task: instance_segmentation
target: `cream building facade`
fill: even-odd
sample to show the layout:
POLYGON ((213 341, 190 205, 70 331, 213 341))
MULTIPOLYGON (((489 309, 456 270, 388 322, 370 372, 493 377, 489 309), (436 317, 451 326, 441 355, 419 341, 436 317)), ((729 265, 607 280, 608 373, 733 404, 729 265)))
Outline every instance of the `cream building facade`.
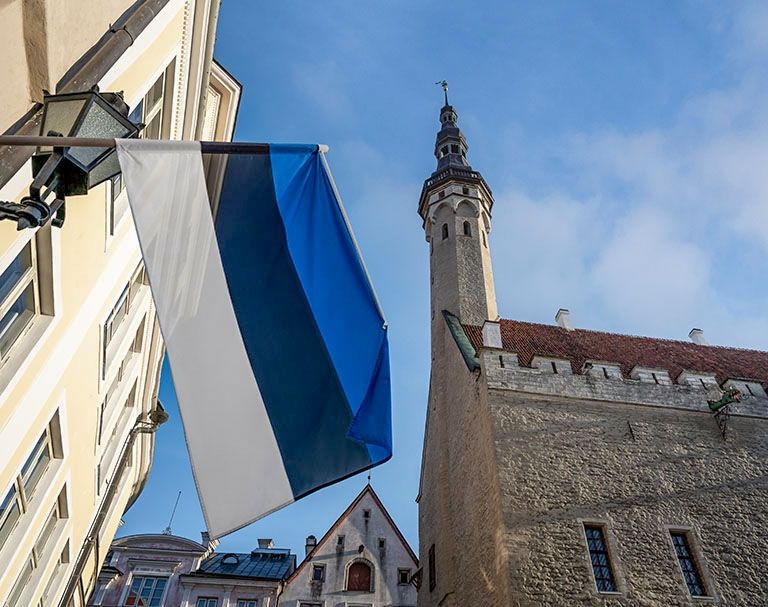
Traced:
MULTIPOLYGON (((151 465, 155 429, 162 418, 157 392, 163 345, 125 195, 118 177, 80 196, 67 198, 65 226, 16 231, 15 222, 0 221, 0 606, 82 605, 96 582, 100 565, 126 510, 141 492, 151 465)), ((38 134, 43 88, 55 93, 84 91, 97 84, 101 91, 123 91, 134 121, 145 123, 143 137, 180 139, 231 139, 240 95, 240 84, 212 60, 218 5, 217 0, 68 0, 11 0, 0 5, 3 86, 0 92, 0 129, 7 134, 38 134)), ((0 147, 0 200, 19 201, 32 181, 31 148, 0 147)))

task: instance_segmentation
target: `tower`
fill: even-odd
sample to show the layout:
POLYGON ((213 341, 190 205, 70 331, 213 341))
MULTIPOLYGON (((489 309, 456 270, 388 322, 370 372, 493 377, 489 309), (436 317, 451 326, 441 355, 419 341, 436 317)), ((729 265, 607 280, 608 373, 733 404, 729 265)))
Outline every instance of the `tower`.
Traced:
POLYGON ((486 320, 497 320, 497 309, 488 238, 491 226, 491 212, 494 202, 491 191, 480 173, 472 169, 467 160, 467 141, 457 125, 457 114, 447 99, 447 84, 444 104, 440 112, 440 129, 437 134, 434 153, 437 160, 437 168, 425 182, 421 193, 418 211, 423 220, 426 239, 430 246, 431 308, 434 344, 436 329, 441 332, 443 323, 442 312, 447 311, 466 323, 481 324, 486 320))

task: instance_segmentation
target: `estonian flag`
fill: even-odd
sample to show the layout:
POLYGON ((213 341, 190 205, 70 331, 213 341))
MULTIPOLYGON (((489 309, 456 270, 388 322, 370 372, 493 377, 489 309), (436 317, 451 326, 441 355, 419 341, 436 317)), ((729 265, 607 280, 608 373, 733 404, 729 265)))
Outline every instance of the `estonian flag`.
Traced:
POLYGON ((197 487, 208 529, 214 538, 227 534, 324 486, 388 460, 392 452, 389 361, 386 325, 339 199, 322 150, 317 145, 249 145, 127 139, 117 141, 118 156, 165 343, 197 487))

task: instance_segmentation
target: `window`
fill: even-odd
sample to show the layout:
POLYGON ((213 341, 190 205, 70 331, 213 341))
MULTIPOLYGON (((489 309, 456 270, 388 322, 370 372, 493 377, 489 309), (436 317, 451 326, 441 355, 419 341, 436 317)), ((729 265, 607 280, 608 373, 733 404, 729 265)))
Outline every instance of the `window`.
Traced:
POLYGON ((8 607, 15 607, 23 605, 20 601, 23 593, 37 565, 33 555, 30 555, 27 559, 22 569, 13 586, 5 604, 8 607))
POLYGON ((451 153, 459 154, 459 146, 456 144, 451 144, 451 153))
POLYGON ((217 607, 218 603, 218 599, 213 597, 199 597, 196 603, 196 607, 217 607))
MULTIPOLYGON (((67 516, 66 505, 66 489, 64 488, 58 497, 54 506, 46 520, 22 569, 13 587, 5 605, 7 607, 14 607, 28 604, 28 600, 22 603, 22 596, 33 574, 41 565, 45 566, 50 557, 48 553, 49 541, 52 537, 58 521, 67 516)), ((52 575, 52 579, 56 577, 58 567, 52 575)), ((68 556, 68 545, 65 549, 68 556)))
POLYGON ((164 591, 168 578, 156 576, 134 576, 127 596, 124 603, 125 606, 160 607, 164 591))
POLYGON ((34 241, 30 240, 4 271, 0 275, 0 358, 4 363, 12 347, 18 339, 30 325, 35 316, 40 313, 35 250, 34 241))
POLYGON ((60 443, 58 419, 57 412, 38 440, 24 464, 19 474, 0 502, 0 550, 8 538, 22 514, 28 511, 30 507, 30 501, 46 471, 52 459, 60 457, 60 443))
POLYGON ((449 150, 448 146, 442 146, 440 150, 441 156, 444 156, 448 154, 448 150, 449 150))
POLYGON ((405 585, 409 584, 410 580, 410 569, 406 569, 400 568, 398 571, 398 584, 405 585))
POLYGON ((671 531, 671 537, 673 544, 683 576, 685 583, 692 597, 697 597, 707 596, 699 569, 690 549, 688 533, 679 531, 671 531))
POLYGON ((258 604, 256 599, 238 599, 237 603, 237 607, 258 607, 258 604))
POLYGON ((381 537, 379 538, 378 539, 378 546, 379 550, 385 550, 386 546, 386 539, 381 537))
MULTIPOLYGON (((169 105, 168 92, 172 85, 175 71, 175 60, 166 69, 153 84, 143 98, 134 107, 129 116, 130 120, 137 124, 143 123, 145 125, 139 136, 148 139, 159 139, 170 134, 167 128, 169 105)), ((109 234, 114 235, 116 228, 128 210, 127 196, 119 196, 125 187, 120 173, 111 179, 111 186, 108 193, 110 206, 109 211, 109 234)))
POLYGON ((366 521, 370 520, 371 514, 371 513, 370 509, 364 509, 363 512, 363 519, 366 521))
POLYGON ((432 544, 429 549, 428 554, 428 566, 429 586, 429 590, 432 591, 436 588, 436 574, 435 551, 435 546, 436 545, 432 544))
POLYGON ((463 232, 464 236, 471 236, 471 227, 468 221, 464 221, 463 224, 463 232))
POLYGON ((345 537, 344 535, 340 535, 338 536, 337 537, 337 542, 336 547, 339 551, 344 549, 345 543, 345 537))
MULTIPOLYGON (((106 378, 108 368, 115 356, 110 346, 130 316, 131 311, 135 308, 136 302, 145 292, 144 288, 147 284, 143 262, 140 262, 132 277, 119 296, 104 324, 103 331, 102 358, 102 379, 106 378)), ((144 323, 141 324, 127 355, 128 359, 133 353, 141 352, 144 323)))
POLYGON ((469 195, 469 188, 466 186, 464 186, 463 185, 462 190, 463 195, 469 195))
POLYGON ((47 583, 41 598, 41 605, 46 606, 46 607, 53 604, 53 597, 52 595, 63 574, 64 566, 70 562, 69 553, 69 542, 67 542, 57 560, 56 566, 47 583))
POLYGON ((448 238, 448 225, 444 223, 442 226, 442 240, 444 240, 448 238))
POLYGON ((605 541, 603 527, 595 525, 585 525, 584 528, 594 576, 598 592, 616 592, 616 587, 615 583, 609 555, 605 541))
POLYGON ((346 590, 350 591, 367 592, 372 591, 371 584, 372 579, 371 568, 367 563, 360 561, 356 561, 349 566, 347 574, 347 585, 346 590))
POLYGON ((325 565, 313 565, 312 576, 312 581, 317 582, 323 582, 325 579, 325 565))

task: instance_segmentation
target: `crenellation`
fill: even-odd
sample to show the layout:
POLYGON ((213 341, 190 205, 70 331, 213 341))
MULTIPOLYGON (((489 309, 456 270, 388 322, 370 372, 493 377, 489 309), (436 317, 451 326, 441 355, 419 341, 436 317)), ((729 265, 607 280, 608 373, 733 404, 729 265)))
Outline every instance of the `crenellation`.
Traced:
MULTIPOLYGON (((604 401, 612 401, 645 406, 699 411, 711 414, 707 401, 709 394, 695 384, 666 384, 626 378, 606 378, 600 374, 555 374, 545 369, 506 364, 510 357, 518 358, 515 354, 505 354, 502 358, 505 364, 501 366, 499 350, 483 349, 480 356, 483 373, 489 389, 495 389, 604 401)), ((768 397, 746 394, 741 402, 730 405, 730 415, 768 418, 768 397)))

